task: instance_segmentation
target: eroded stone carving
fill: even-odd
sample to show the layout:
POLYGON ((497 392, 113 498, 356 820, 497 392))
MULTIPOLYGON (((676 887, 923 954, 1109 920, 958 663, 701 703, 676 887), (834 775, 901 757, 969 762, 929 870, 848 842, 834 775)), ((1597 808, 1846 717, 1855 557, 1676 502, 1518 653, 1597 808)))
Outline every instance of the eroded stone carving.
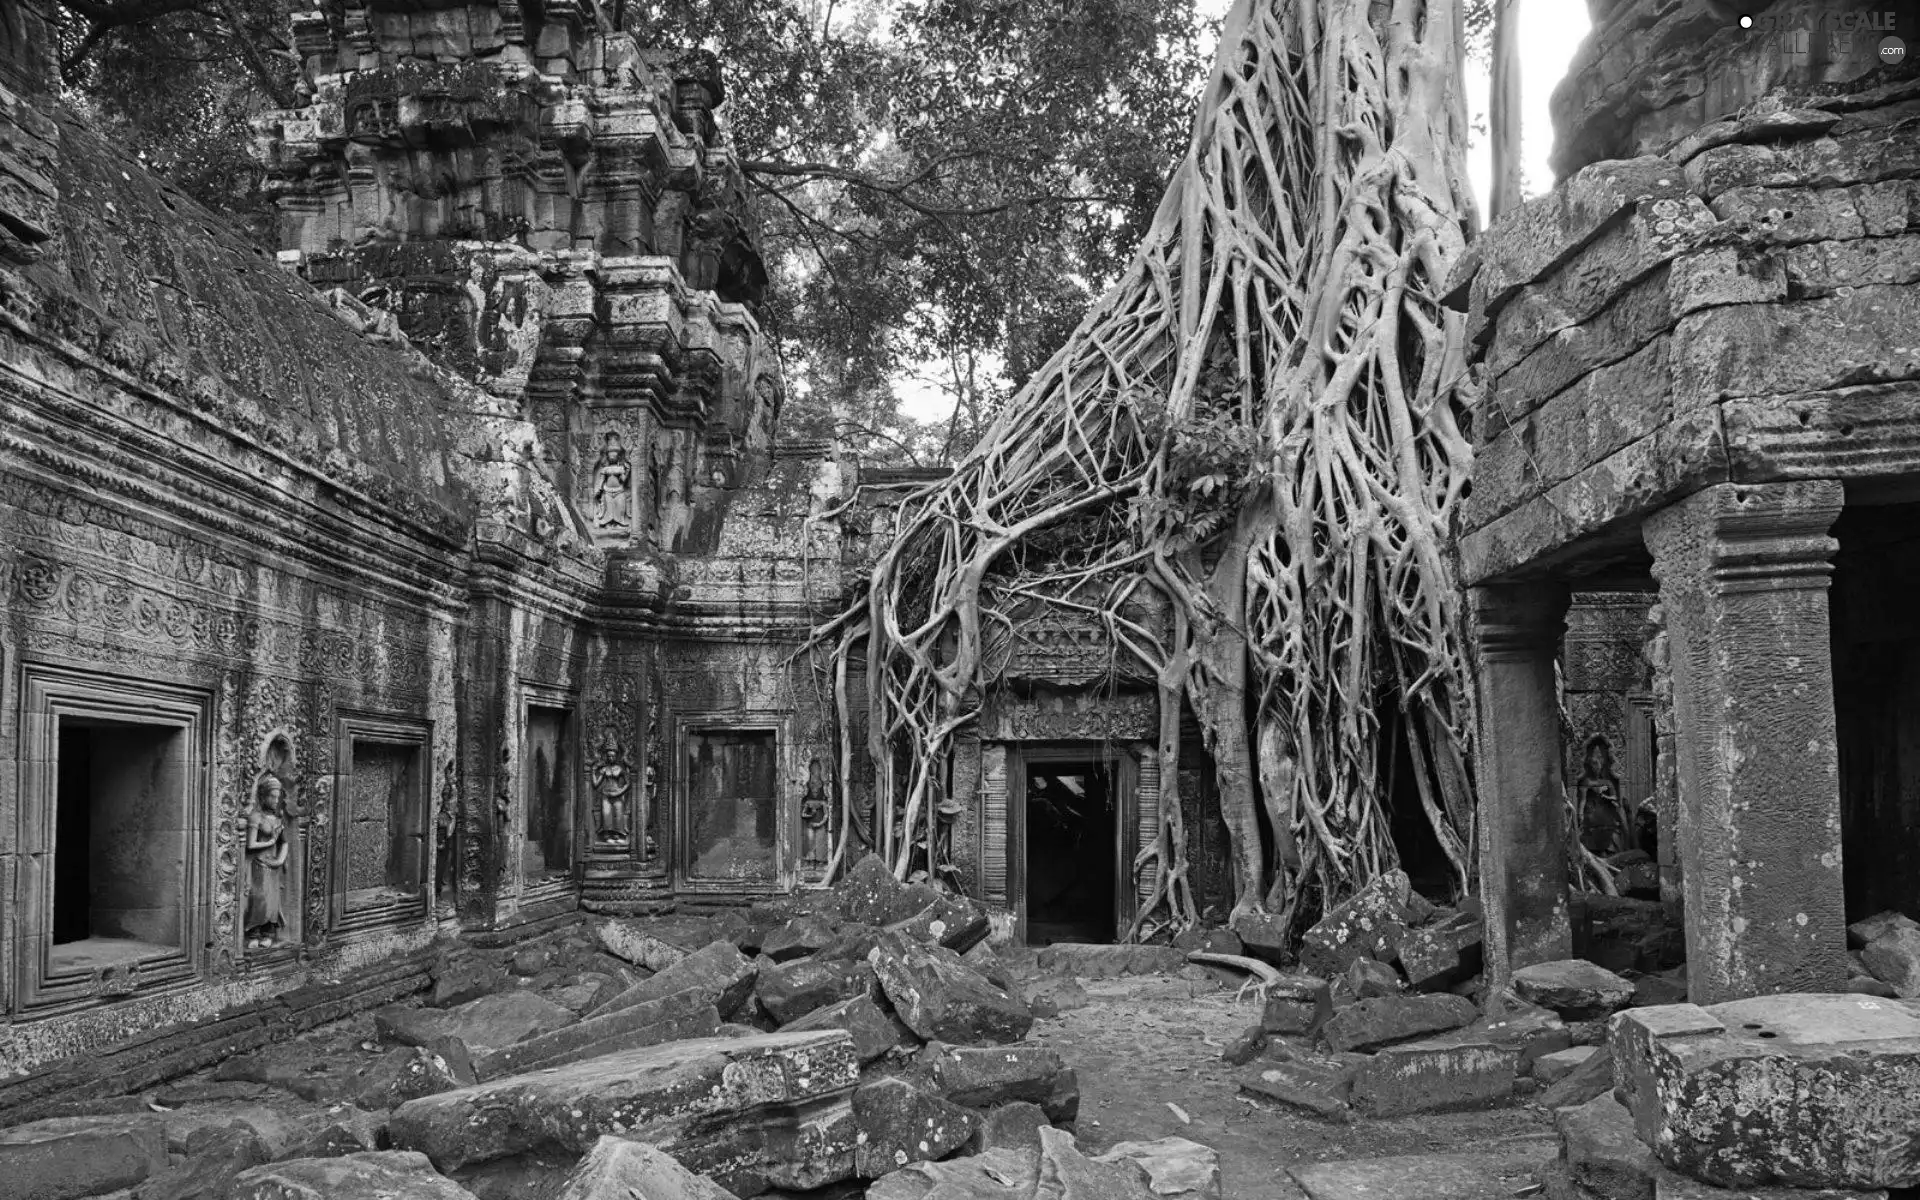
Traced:
POLYGON ((1596 734, 1585 742, 1582 771, 1576 786, 1582 844, 1592 853, 1604 857, 1629 848, 1632 838, 1622 797, 1620 780, 1614 766, 1612 742, 1606 736, 1596 734))
POLYGON ((809 762, 807 784, 801 800, 800 813, 803 827, 802 850, 802 865, 808 877, 817 877, 823 873, 831 854, 831 792, 824 781, 821 761, 816 757, 809 762))
POLYGON ((629 843, 628 822, 628 796, 632 788, 631 772, 615 730, 609 726, 604 732, 600 747, 600 760, 595 764, 592 774, 592 786, 598 801, 598 822, 597 839, 607 846, 624 847, 629 843))
POLYGON ((632 529, 632 468, 620 433, 610 430, 604 434, 603 445, 594 468, 595 483, 592 499, 592 520, 596 531, 624 534, 632 529))
POLYGON ((281 944, 286 932, 286 892, 292 833, 284 798, 284 786, 272 772, 262 769, 254 779, 252 804, 246 820, 246 849, 248 857, 248 893, 244 924, 245 947, 250 950, 268 948, 281 944))

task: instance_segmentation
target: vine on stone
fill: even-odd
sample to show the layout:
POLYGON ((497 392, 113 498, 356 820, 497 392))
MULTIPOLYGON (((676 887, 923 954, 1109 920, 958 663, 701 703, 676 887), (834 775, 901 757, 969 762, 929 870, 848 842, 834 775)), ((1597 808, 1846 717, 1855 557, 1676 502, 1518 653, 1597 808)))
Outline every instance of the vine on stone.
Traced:
POLYGON ((882 814, 872 836, 897 873, 944 874, 937 823, 956 737, 975 720, 1003 665, 995 651, 1026 622, 1069 615, 1101 625, 1130 674, 1150 680, 1159 696, 1160 834, 1134 865, 1151 892, 1130 937, 1197 921, 1179 794, 1180 721, 1189 704, 1202 729, 1232 841, 1237 917, 1261 913, 1290 926, 1394 864, 1387 776, 1402 741, 1425 816, 1460 885, 1468 878, 1474 806, 1467 762, 1471 690, 1449 531, 1467 485, 1472 455, 1460 421, 1471 404, 1459 318, 1439 298, 1473 221, 1462 161, 1465 137, 1460 0, 1243 0, 1230 13, 1187 154, 1130 269, 944 480, 909 493, 858 600, 814 635, 833 654, 843 729, 850 728, 848 675, 865 673, 868 741, 882 814))

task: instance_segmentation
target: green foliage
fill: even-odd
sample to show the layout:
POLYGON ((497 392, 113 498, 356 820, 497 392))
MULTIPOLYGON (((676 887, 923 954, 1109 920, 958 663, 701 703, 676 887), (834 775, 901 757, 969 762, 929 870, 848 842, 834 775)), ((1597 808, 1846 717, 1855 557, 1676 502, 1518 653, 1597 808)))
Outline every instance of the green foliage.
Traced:
POLYGON ((295 72, 287 37, 287 0, 125 0, 111 5, 88 0, 64 0, 58 11, 62 65, 69 101, 156 172, 208 206, 232 216, 260 237, 271 227, 261 190, 262 171, 250 153, 250 118, 291 95, 295 72))
MULTIPOLYGON (((1061 345, 1089 303, 1119 274, 1152 216, 1172 165, 1182 151, 1213 33, 1185 0, 624 0, 604 6, 646 45, 677 51, 700 46, 721 56, 727 92, 724 116, 752 183, 773 282, 761 318, 781 340, 791 382, 785 428, 818 436, 833 430, 879 461, 939 461, 968 446, 996 405, 1061 345), (945 428, 924 427, 898 413, 900 383, 909 372, 959 401, 945 428)), ((204 202, 250 221, 263 221, 259 170, 248 153, 248 117, 292 96, 293 68, 285 19, 295 0, 62 0, 63 50, 71 97, 152 166, 204 202)))
POLYGON ((767 317, 788 345, 790 374, 808 385, 797 398, 879 458, 901 457, 900 441, 947 456, 969 444, 993 406, 1057 350, 1089 304, 1122 269, 1149 221, 1185 140, 1212 36, 1187 0, 1066 0, 1040 5, 1011 0, 859 0, 839 5, 811 0, 642 0, 627 9, 629 28, 662 46, 703 45, 725 59, 732 134, 756 188, 775 281, 767 317), (860 413, 876 395, 890 415, 893 386, 905 368, 930 364, 958 403, 957 421, 934 437, 894 420, 881 437, 865 435, 875 423, 860 413))

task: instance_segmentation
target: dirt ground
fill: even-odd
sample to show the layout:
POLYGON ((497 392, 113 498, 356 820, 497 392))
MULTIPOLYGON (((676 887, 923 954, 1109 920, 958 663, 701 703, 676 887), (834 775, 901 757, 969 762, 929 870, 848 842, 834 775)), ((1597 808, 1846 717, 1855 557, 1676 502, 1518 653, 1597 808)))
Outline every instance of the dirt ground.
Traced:
POLYGON ((1519 1105, 1478 1112, 1357 1120, 1351 1125, 1333 1124, 1240 1094, 1233 1078, 1236 1069, 1220 1060, 1221 1047, 1259 1017, 1259 1009, 1251 999, 1236 1003, 1234 988, 1168 976, 1133 976, 1084 982, 1090 1003, 1035 1023, 1031 1039, 1055 1048, 1077 1069, 1082 1098, 1078 1126, 1078 1143, 1096 1153, 1122 1141, 1179 1135, 1212 1147, 1220 1156, 1224 1194, 1237 1200, 1301 1200, 1305 1195, 1286 1172, 1293 1164, 1380 1156, 1490 1149, 1502 1142, 1551 1134, 1551 1119, 1541 1111, 1519 1105), (1183 1122, 1172 1106, 1182 1110, 1191 1123, 1183 1122))

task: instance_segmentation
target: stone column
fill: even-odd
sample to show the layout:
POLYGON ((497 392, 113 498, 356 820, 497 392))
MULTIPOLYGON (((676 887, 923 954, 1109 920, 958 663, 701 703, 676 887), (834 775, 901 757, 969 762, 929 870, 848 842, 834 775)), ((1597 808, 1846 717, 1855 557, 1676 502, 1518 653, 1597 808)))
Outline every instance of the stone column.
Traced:
POLYGON ((1827 534, 1844 501, 1839 482, 1814 481, 1758 485, 1716 484, 1661 511, 1644 524, 1669 636, 1678 755, 1678 838, 1685 906, 1690 1000, 1710 1004, 1757 994, 1838 989, 1846 977, 1839 787, 1827 596, 1836 541, 1827 534))
POLYGON ((1564 754, 1558 717, 1555 660, 1570 600, 1567 587, 1551 583, 1483 585, 1470 590, 1480 718, 1475 761, 1480 807, 1480 845, 1486 960, 1491 988, 1503 987, 1513 968, 1572 956, 1567 897, 1564 754))

